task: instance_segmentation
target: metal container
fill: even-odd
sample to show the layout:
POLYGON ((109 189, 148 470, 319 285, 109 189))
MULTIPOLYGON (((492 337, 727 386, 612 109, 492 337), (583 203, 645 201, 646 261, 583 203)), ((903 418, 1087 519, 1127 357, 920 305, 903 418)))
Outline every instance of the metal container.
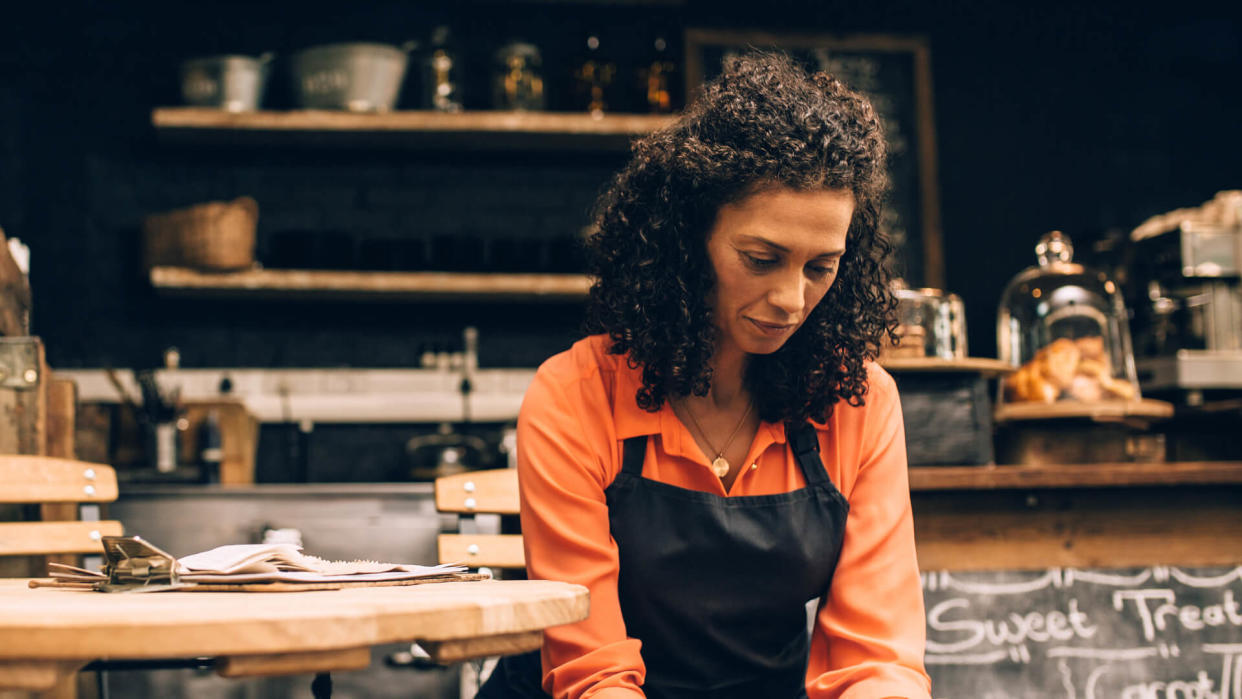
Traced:
POLYGON ((309 109, 335 109, 359 112, 385 112, 394 108, 404 79, 411 43, 400 47, 374 43, 343 43, 313 47, 294 54, 291 60, 291 71, 294 92, 301 107, 309 109))
POLYGON ((237 55, 224 55, 191 59, 182 63, 180 72, 182 96, 186 103, 193 106, 218 108, 231 112, 255 111, 261 103, 273 54, 266 53, 256 57, 237 55))

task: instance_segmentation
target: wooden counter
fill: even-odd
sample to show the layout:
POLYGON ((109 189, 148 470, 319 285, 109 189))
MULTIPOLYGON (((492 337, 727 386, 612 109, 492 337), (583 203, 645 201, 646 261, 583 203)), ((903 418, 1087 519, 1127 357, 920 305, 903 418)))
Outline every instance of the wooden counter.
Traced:
POLYGON ((909 469, 920 569, 925 570, 1031 570, 1052 567, 1099 568, 1163 565, 1200 566, 1242 564, 1242 462, 1186 462, 1182 463, 1122 463, 1037 466, 921 467, 909 469))

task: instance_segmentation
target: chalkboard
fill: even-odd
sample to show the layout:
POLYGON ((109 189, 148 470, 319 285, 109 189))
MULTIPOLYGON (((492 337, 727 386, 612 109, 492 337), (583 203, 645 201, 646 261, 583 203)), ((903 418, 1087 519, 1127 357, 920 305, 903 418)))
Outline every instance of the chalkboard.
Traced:
POLYGON ((685 32, 687 96, 696 94, 703 82, 719 74, 725 58, 754 49, 783 51, 810 70, 829 72, 868 95, 883 121, 889 148, 889 172, 892 186, 881 225, 896 245, 896 269, 910 287, 944 287, 944 277, 936 167, 928 43, 922 38, 873 35, 860 35, 841 37, 700 29, 690 29, 685 32))
POLYGON ((1026 572, 923 572, 928 638, 925 659, 936 699, 1242 699, 1242 568, 1156 568, 1109 570, 1054 569, 1026 572))

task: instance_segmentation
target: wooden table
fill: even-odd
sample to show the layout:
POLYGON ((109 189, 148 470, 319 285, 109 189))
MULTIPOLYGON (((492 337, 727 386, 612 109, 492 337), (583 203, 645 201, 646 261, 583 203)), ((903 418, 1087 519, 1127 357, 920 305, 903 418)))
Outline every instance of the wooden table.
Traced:
POLYGON ((46 690, 94 660, 170 659, 212 657, 220 675, 230 677, 311 673, 363 669, 370 664, 371 645, 415 640, 440 662, 528 651, 539 647, 543 628, 580 621, 588 616, 588 592, 583 586, 547 581, 483 581, 282 593, 175 592, 106 594, 87 590, 29 589, 26 579, 0 580, 0 688, 46 690))

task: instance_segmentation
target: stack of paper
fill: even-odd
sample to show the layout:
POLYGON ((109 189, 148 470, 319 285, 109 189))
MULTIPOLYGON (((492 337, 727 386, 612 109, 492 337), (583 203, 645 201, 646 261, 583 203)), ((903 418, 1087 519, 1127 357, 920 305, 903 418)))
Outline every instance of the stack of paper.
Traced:
POLYGON ((212 583, 285 582, 353 582, 403 580, 447 575, 467 571, 466 566, 445 564, 432 566, 384 563, 373 561, 330 561, 301 553, 298 546, 290 544, 256 544, 252 545, 227 545, 178 559, 178 575, 180 580, 187 582, 212 583))

